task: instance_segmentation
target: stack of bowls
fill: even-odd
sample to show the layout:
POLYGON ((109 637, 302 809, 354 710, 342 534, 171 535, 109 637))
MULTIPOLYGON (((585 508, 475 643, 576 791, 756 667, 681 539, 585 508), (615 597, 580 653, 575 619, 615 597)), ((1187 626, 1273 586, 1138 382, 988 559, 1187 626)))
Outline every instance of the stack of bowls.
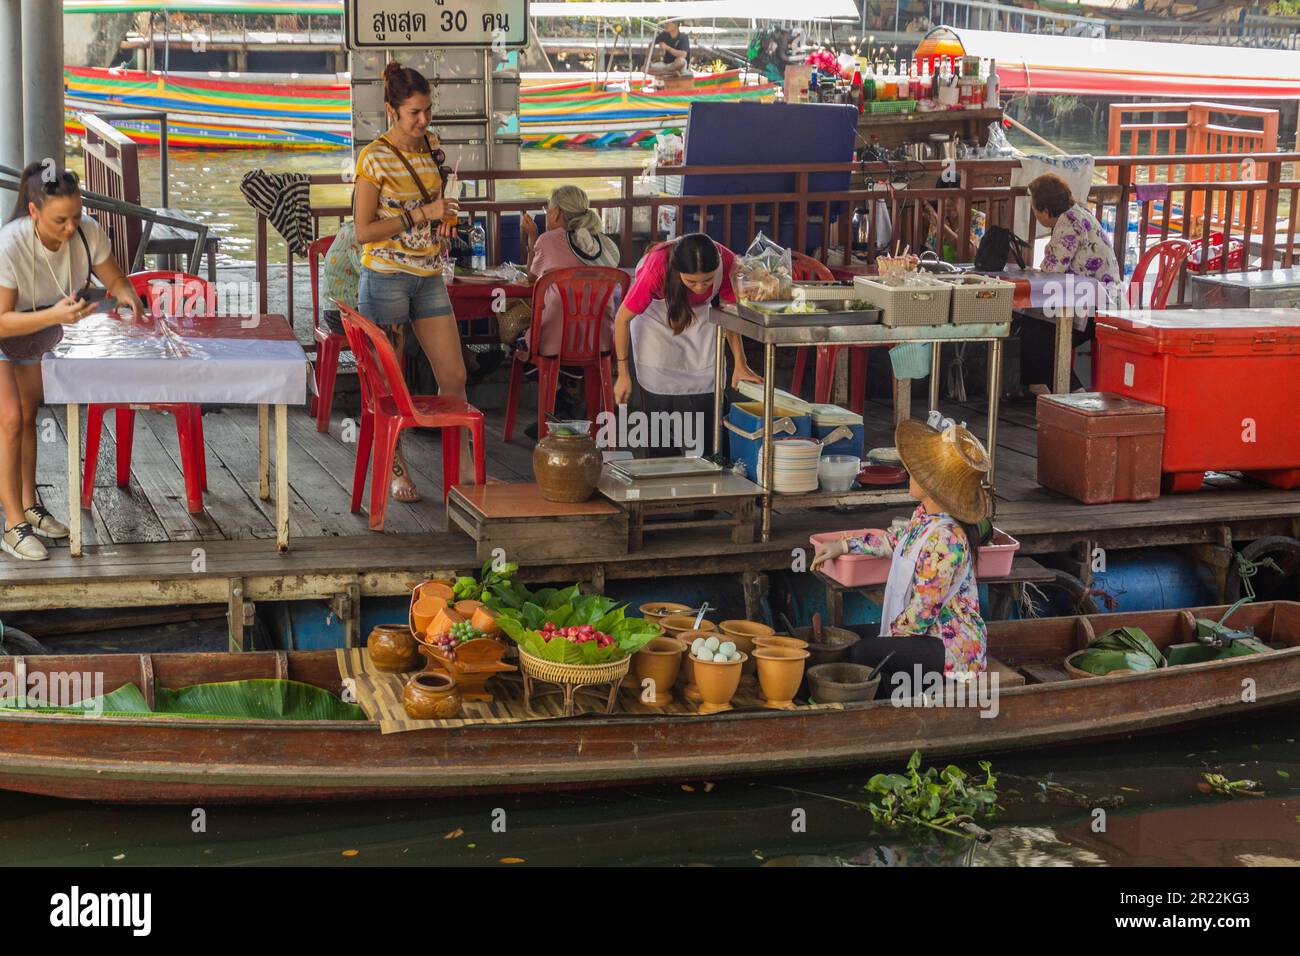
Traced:
POLYGON ((818 466, 823 445, 818 440, 806 438, 787 438, 774 440, 774 454, 772 491, 786 493, 799 493, 815 491, 818 487, 818 466))

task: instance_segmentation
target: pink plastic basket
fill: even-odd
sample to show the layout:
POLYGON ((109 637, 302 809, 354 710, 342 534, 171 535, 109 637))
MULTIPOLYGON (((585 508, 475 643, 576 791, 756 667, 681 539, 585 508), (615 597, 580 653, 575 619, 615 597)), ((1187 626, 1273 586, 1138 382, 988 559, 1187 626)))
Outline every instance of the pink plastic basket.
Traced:
POLYGON ((976 563, 976 578, 980 579, 1005 577, 1010 573, 1015 554, 1020 549, 1020 543, 1008 534, 995 528, 992 541, 978 549, 976 563))
MULTIPOLYGON (((857 587, 883 584, 887 581, 892 559, 849 554, 841 557, 829 560, 820 569, 830 578, 847 587, 857 587)), ((847 534, 858 536, 865 534, 867 530, 872 530, 883 534, 882 529, 860 529, 849 532, 836 532, 815 534, 810 537, 813 546, 842 538, 847 534)))
MULTIPOLYGON (((847 587, 859 587, 883 584, 887 581, 892 559, 849 554, 826 562, 820 568, 828 577, 847 587)), ((992 542, 977 549, 976 579, 1002 578, 1009 574, 1020 542, 1004 532, 995 528, 992 542)), ((882 533, 881 529, 859 529, 847 532, 833 532, 810 535, 810 540, 814 547, 844 537, 847 533, 858 537, 870 530, 882 533)))

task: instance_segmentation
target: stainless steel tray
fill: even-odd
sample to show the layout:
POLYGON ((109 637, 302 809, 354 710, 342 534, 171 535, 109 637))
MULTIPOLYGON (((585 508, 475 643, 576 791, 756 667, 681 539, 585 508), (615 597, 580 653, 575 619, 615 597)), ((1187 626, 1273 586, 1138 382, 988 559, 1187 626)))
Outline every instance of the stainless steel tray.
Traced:
POLYGON ((806 313, 787 313, 779 311, 795 303, 791 301, 775 301, 759 303, 738 302, 737 307, 738 314, 750 321, 769 327, 846 326, 880 324, 882 315, 881 309, 857 310, 849 308, 850 299, 836 300, 806 300, 826 311, 806 313))
POLYGON ((705 475, 714 475, 723 470, 719 464, 699 457, 671 457, 663 458, 614 461, 608 463, 607 468, 631 481, 660 478, 678 478, 705 475))

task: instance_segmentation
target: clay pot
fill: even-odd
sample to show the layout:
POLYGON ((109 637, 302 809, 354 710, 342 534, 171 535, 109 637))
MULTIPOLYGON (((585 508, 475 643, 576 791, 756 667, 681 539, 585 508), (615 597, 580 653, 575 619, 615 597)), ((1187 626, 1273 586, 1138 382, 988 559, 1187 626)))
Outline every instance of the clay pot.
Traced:
POLYGON ((604 458, 590 434, 562 436, 549 433, 536 444, 533 453, 533 470, 543 498, 549 501, 574 503, 587 501, 596 490, 604 458))
MULTIPOLYGON (((716 624, 706 620, 701 621, 698 630, 695 626, 695 615, 665 615, 659 622, 661 628, 666 636, 682 639, 685 633, 694 632, 692 637, 701 635, 697 632, 707 632, 703 636, 709 636, 716 631, 716 624)), ((689 647, 690 641, 686 641, 689 647)))
POLYGON ((451 604, 454 600, 454 591, 451 582, 441 579, 434 579, 423 583, 416 588, 415 598, 431 597, 439 597, 451 604))
POLYGON ((700 630, 696 631, 688 630, 676 634, 676 639, 682 642, 687 649, 687 653, 681 658, 681 668, 677 683, 687 701, 698 704, 702 699, 699 688, 695 681, 693 664, 694 658, 689 652, 689 648, 697 637, 705 637, 716 636, 715 632, 708 630, 700 630))
POLYGON ((656 601, 642 604, 639 609, 644 619, 660 625, 664 616, 685 614, 692 609, 688 606, 680 603, 656 601))
POLYGON ((688 654, 702 701, 698 709, 699 714, 714 714, 732 709, 731 700, 739 687, 743 665, 748 657, 742 653, 740 660, 721 663, 714 661, 701 661, 688 654))
POLYGON ((765 706, 771 709, 791 709, 795 707, 793 700, 803 679, 805 662, 809 655, 808 651, 795 648, 775 646, 759 646, 754 652, 757 662, 758 680, 765 699, 765 706))
POLYGON ((414 668, 419 658, 419 648, 409 626, 402 624, 376 626, 368 635, 367 646, 371 662, 378 670, 390 672, 405 672, 414 668))
POLYGON ((442 597, 430 594, 422 594, 413 602, 411 610, 411 629, 418 633, 427 633, 429 628, 437 614, 447 607, 447 601, 442 597))
POLYGON ((470 620, 477 609, 484 606, 482 601, 466 599, 455 602, 453 606, 456 612, 462 616, 465 620, 470 620))
POLYGON ((453 655, 439 646, 423 640, 422 645, 429 658, 429 670, 447 673, 454 678, 464 700, 491 702, 494 696, 486 688, 487 682, 496 674, 516 670, 515 666, 502 662, 507 647, 503 642, 489 638, 477 638, 457 645, 453 655))
POLYGON ((755 672, 756 662, 753 658, 754 638, 774 636, 774 629, 767 625, 757 622, 745 620, 729 620, 721 622, 719 628, 724 636, 735 643, 739 651, 750 656, 743 669, 744 675, 751 675, 755 672))
POLYGON ((426 671, 415 675, 405 685, 402 696, 404 709, 411 719, 447 719, 455 717, 460 711, 462 699, 461 692, 453 678, 447 674, 436 671, 426 671))
POLYGON ((482 605, 474 610, 470 620, 472 626, 483 632, 485 636, 497 636, 500 632, 496 612, 484 605, 482 605))
POLYGON ((813 629, 809 627, 796 628, 793 636, 808 642, 807 648, 811 655, 808 664, 809 668, 823 664, 846 662, 852 647, 860 638, 854 632, 844 628, 825 626, 823 630, 823 641, 819 643, 813 639, 813 629))
POLYGON ((649 700, 639 695, 641 702, 656 708, 666 707, 673 702, 672 688, 678 677, 683 656, 688 647, 676 638, 658 637, 652 640, 633 656, 633 666, 637 680, 636 688, 640 691, 643 681, 648 678, 653 681, 653 694, 649 700))
POLYGON ((817 703, 841 703, 870 701, 875 698, 881 675, 869 681, 865 679, 871 674, 872 667, 850 663, 832 663, 807 667, 806 674, 811 697, 817 703))
POLYGON ((786 647, 801 650, 806 650, 809 646, 808 642, 799 639, 781 635, 774 635, 772 636, 755 638, 754 643, 756 647, 768 646, 769 647, 786 647))
POLYGON ((434 618, 424 633, 430 637, 448 632, 453 624, 462 622, 465 618, 452 607, 444 607, 434 618))

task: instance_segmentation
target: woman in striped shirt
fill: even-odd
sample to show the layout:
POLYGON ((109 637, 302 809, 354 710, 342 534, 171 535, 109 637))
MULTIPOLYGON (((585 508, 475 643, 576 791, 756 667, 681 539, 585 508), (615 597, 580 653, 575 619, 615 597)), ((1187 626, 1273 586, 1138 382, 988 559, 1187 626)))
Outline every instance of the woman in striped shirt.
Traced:
MULTIPOLYGON (((390 125, 385 134, 361 150, 357 160, 355 193, 356 235, 363 247, 357 308, 368 319, 395 332, 409 324, 434 372, 440 395, 465 399, 466 371, 457 326, 441 270, 441 261, 458 208, 455 197, 442 197, 446 170, 442 151, 428 133, 433 114, 429 81, 416 71, 391 61, 384 70, 385 107, 390 125)), ((419 500, 400 451, 395 459, 391 493, 399 501, 419 500)), ((462 453, 463 468, 471 464, 468 454, 462 453)))

